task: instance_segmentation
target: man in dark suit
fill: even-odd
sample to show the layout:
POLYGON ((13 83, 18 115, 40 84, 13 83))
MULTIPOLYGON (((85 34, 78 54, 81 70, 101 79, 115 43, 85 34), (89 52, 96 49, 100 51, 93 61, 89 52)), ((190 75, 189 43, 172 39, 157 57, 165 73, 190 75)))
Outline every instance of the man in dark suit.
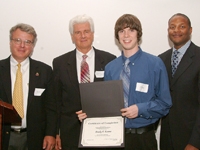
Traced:
POLYGON ((16 81, 18 77, 16 75, 18 71, 22 74, 21 82, 22 88, 22 95, 20 99, 22 99, 22 112, 17 112, 22 115, 22 120, 20 124, 3 124, 3 128, 2 139, 3 150, 40 150, 44 149, 47 150, 51 150, 55 146, 56 126, 57 117, 56 110, 56 102, 52 95, 53 91, 53 73, 51 67, 41 62, 31 59, 30 56, 33 51, 36 41, 37 35, 33 27, 29 25, 20 23, 10 29, 10 47, 11 55, 7 58, 0 61, 0 97, 3 101, 8 103, 13 104, 14 98, 13 94, 15 89, 14 86, 16 81), (21 67, 17 66, 20 64, 21 67))
POLYGON ((82 56, 87 55, 86 61, 88 65, 89 71, 89 82, 102 81, 104 76, 104 68, 106 64, 115 58, 115 56, 109 53, 104 51, 98 50, 92 46, 93 41, 94 37, 94 26, 92 18, 86 15, 77 16, 70 20, 69 26, 69 30, 71 35, 71 38, 76 47, 76 49, 58 57, 53 60, 53 68, 55 76, 56 86, 56 97, 58 102, 59 118, 59 127, 60 135, 61 136, 57 135, 57 149, 70 150, 78 150, 78 144, 80 129, 81 124, 76 114, 77 111, 81 110, 80 94, 79 89, 79 83, 83 83, 81 79, 82 78, 81 73, 82 56))
POLYGON ((160 55, 166 66, 168 72, 170 88, 172 99, 173 104, 171 109, 168 115, 162 119, 161 130, 160 142, 161 150, 196 150, 200 149, 200 62, 200 48, 190 41, 192 30, 190 19, 186 15, 178 13, 174 15, 169 19, 168 26, 168 35, 173 44, 173 47, 160 55), (177 62, 177 64, 173 64, 173 61, 177 62), (178 51, 178 54, 174 54, 174 53, 178 51))

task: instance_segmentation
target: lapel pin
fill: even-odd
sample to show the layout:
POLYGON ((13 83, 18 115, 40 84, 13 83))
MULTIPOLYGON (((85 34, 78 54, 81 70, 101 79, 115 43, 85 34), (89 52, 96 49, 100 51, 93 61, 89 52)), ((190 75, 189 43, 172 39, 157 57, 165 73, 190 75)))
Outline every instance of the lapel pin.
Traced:
POLYGON ((34 75, 39 76, 39 73, 38 72, 34 75))

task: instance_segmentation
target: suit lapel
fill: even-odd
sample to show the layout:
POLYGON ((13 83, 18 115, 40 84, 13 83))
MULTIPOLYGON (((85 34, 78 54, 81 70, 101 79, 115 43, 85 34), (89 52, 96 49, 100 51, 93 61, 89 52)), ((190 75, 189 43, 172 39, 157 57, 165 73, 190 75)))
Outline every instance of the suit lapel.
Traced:
POLYGON ((36 63, 35 61, 30 58, 29 57, 30 61, 30 66, 29 70, 30 68, 29 72, 30 70, 29 81, 29 87, 28 102, 28 107, 29 107, 34 97, 34 93, 36 86, 37 88, 37 83, 39 82, 40 78, 40 71, 39 67, 36 63))
POLYGON ((192 57, 194 56, 194 52, 192 50, 193 48, 192 47, 194 46, 192 43, 185 53, 180 62, 176 71, 174 75, 174 77, 172 81, 171 86, 173 86, 178 79, 187 69, 192 63, 193 62, 192 57))
POLYGON ((169 82, 171 86, 172 76, 172 69, 171 62, 172 48, 167 54, 165 60, 165 62, 164 62, 166 66, 167 71, 169 79, 169 82))
MULTIPOLYGON (((99 54, 99 50, 98 52, 94 47, 95 55, 95 64, 94 73, 97 71, 104 71, 104 59, 100 56, 103 56, 99 54)), ((99 81, 99 78, 96 78, 96 75, 94 75, 94 82, 97 81, 99 81)))
POLYGON ((3 62, 1 67, 2 67, 1 71, 2 69, 2 82, 5 89, 6 94, 8 98, 8 103, 12 104, 12 91, 11 93, 12 89, 11 79, 10 66, 10 58, 9 56, 6 60, 5 58, 4 64, 3 62))
POLYGON ((77 65, 76 60, 76 50, 72 51, 72 52, 69 59, 66 63, 67 63, 67 65, 66 69, 69 75, 70 80, 72 84, 76 87, 78 87, 79 83, 78 80, 77 76, 78 78, 77 73, 77 68, 76 63, 77 65))

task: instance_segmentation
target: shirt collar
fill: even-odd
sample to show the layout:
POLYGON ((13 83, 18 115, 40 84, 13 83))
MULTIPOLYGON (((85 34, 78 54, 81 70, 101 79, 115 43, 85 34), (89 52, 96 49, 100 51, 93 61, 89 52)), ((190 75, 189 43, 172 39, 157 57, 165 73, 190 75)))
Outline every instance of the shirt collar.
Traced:
MULTIPOLYGON (((142 50, 139 46, 139 50, 133 55, 129 57, 130 62, 133 63, 134 63, 137 58, 142 54, 142 50)), ((126 56, 125 58, 123 51, 122 52, 122 56, 123 64, 124 64, 127 58, 126 56)))
MULTIPOLYGON (((11 54, 10 61, 12 66, 17 66, 18 63, 12 55, 11 54)), ((28 56, 25 60, 20 63, 22 67, 27 65, 29 62, 29 58, 28 56)))
MULTIPOLYGON (((84 55, 86 54, 84 54, 78 50, 76 48, 76 54, 78 58, 78 59, 82 59, 83 54, 84 55)), ((86 55, 89 57, 87 58, 91 58, 94 54, 94 50, 92 46, 92 48, 86 55)))
MULTIPOLYGON (((184 54, 190 45, 191 44, 191 40, 187 41, 189 42, 185 42, 187 43, 177 50, 183 55, 184 54)), ((173 45, 173 52, 176 50, 173 45)))

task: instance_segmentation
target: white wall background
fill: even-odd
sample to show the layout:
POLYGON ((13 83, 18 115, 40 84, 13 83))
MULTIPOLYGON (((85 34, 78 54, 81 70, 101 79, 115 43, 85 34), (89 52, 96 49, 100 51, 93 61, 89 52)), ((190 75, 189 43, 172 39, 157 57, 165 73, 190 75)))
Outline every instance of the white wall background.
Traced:
MULTIPOLYGON (((130 13, 136 15, 141 21, 143 28, 143 35, 141 47, 145 51, 157 55, 165 51, 170 47, 167 35, 167 23, 169 18, 174 14, 180 12, 186 14, 191 20, 192 26, 193 28, 192 41, 198 45, 200 45, 200 20, 199 16, 200 12, 199 8, 200 4, 200 0, 25 0, 0 0, 0 59, 6 58, 10 55, 9 44, 9 31, 11 27, 18 23, 26 23, 32 25, 35 29, 38 35, 38 40, 36 44, 32 58, 39 60, 51 65, 54 58, 75 48, 71 41, 68 29, 69 20, 73 17, 80 14, 86 14, 90 16, 94 19, 95 27, 95 37, 93 45, 97 48, 110 52, 118 56, 120 55, 120 51, 116 44, 114 37, 114 28, 115 22, 123 13, 130 13)), ((159 128, 156 136, 159 137, 159 128)))

